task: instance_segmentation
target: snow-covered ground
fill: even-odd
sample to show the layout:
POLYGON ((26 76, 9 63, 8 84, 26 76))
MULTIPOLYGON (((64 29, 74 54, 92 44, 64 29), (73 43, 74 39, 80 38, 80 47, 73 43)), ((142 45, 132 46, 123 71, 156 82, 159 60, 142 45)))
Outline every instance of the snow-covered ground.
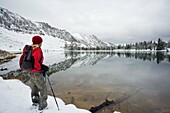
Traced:
MULTIPOLYGON (((3 80, 0 76, 0 92, 1 90, 0 103, 1 107, 0 108, 0 113, 38 113, 38 109, 33 107, 32 108, 31 101, 31 95, 30 97, 31 92, 30 88, 18 80, 3 80)), ((65 105, 65 104, 61 99, 57 98, 56 98, 59 105, 60 110, 58 112, 58 110, 53 97, 49 96, 48 97, 48 101, 47 99, 48 105, 48 109, 46 109, 42 112, 45 113, 90 113, 89 111, 81 109, 75 108, 77 107, 71 104, 65 105)))
MULTIPOLYGON (((10 31, 1 27, 0 28, 0 50, 13 51, 22 51, 23 47, 27 44, 29 45, 32 44, 32 37, 36 35, 37 34, 26 34, 19 32, 18 33, 13 31, 10 31)), ((47 51, 47 50, 51 51, 52 50, 63 50, 63 49, 65 42, 64 40, 57 38, 55 38, 51 36, 46 35, 44 36, 38 35, 41 36, 43 38, 43 42, 42 49, 47 51)))

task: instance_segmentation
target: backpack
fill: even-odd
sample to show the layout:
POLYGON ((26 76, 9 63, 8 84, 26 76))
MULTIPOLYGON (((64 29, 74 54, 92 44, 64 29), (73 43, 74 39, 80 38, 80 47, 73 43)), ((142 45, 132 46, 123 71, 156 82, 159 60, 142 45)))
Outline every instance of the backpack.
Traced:
POLYGON ((32 55, 32 50, 33 52, 32 46, 26 45, 25 46, 23 50, 23 53, 20 58, 20 65, 21 69, 27 70, 31 70, 34 69, 34 57, 32 55))

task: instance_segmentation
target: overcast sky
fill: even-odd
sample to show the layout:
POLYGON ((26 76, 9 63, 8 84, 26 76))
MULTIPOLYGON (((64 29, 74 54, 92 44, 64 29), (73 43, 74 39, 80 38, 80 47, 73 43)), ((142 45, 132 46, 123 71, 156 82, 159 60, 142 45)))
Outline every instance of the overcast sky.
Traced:
POLYGON ((0 6, 20 15, 26 18, 36 21, 41 21, 46 22, 53 26, 61 29, 65 29, 72 33, 79 33, 92 34, 98 36, 100 39, 114 43, 123 43, 141 41, 157 40, 159 37, 165 40, 170 40, 170 0, 0 0, 0 6))

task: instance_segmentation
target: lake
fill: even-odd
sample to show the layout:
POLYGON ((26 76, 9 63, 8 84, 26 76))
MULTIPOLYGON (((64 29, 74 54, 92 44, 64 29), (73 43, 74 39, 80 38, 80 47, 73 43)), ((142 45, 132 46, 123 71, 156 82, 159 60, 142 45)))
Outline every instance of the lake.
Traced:
MULTIPOLYGON (((113 113, 114 110, 117 110, 123 113, 170 113, 170 54, 166 52, 73 52, 69 51, 64 53, 52 52, 45 52, 45 63, 50 65, 51 72, 50 79, 56 95, 58 97, 65 101, 67 104, 71 103, 75 105, 80 108, 90 109, 92 107, 99 105, 107 100, 114 100, 122 98, 122 96, 129 95, 128 98, 123 98, 121 102, 115 105, 104 110, 99 111, 98 113, 113 113)), ((48 88, 49 95, 51 93, 50 87, 48 88)), ((17 58, 10 62, 15 63, 17 58)), ((2 66, 6 64, 0 65, 2 66)))
POLYGON ((125 100, 121 103, 111 108, 120 111, 123 113, 169 113, 170 111, 170 55, 165 52, 120 52, 116 52, 108 53, 110 52, 96 53, 89 53, 69 52, 64 55, 68 58, 64 64, 64 62, 60 63, 64 69, 61 68, 62 71, 55 72, 50 76, 56 95, 61 98, 67 103, 72 103, 81 108, 89 109, 104 102, 106 99, 111 100, 118 98, 124 94, 132 92, 136 90, 141 89, 129 98, 125 100))

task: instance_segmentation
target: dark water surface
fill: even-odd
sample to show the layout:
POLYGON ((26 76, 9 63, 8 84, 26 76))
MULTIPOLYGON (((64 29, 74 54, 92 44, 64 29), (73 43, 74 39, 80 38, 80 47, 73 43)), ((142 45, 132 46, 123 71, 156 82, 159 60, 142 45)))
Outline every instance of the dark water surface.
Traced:
POLYGON ((72 103, 79 107, 89 109, 94 106, 98 105, 105 101, 106 98, 110 100, 116 99, 125 93, 135 91, 133 90, 141 89, 139 92, 133 95, 125 101, 114 107, 115 110, 119 110, 123 113, 170 113, 170 55, 167 53, 153 53, 149 52, 139 53, 134 52, 132 53, 123 52, 119 53, 117 52, 115 53, 70 53, 66 53, 66 57, 70 57, 69 61, 67 61, 65 65, 69 65, 64 70, 54 73, 50 76, 56 95, 61 98, 67 103, 72 103))

